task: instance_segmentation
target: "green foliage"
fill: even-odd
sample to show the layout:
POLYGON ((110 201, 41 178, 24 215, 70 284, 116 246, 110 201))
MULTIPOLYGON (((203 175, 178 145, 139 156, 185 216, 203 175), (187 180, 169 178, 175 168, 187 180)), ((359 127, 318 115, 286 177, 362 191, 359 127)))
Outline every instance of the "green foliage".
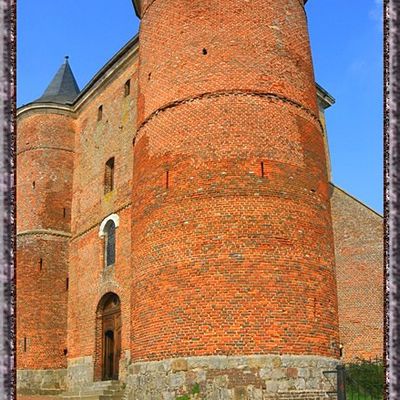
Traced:
POLYGON ((190 396, 186 394, 185 395, 177 397, 176 400, 190 400, 190 396))
POLYGON ((192 394, 199 394, 200 392, 200 387, 198 383, 196 383, 193 387, 191 393, 192 394))
MULTIPOLYGON (((190 392, 190 394, 195 395, 200 393, 200 387, 198 383, 195 383, 190 392)), ((190 396, 189 394, 185 394, 180 396, 179 396, 175 399, 178 400, 190 400, 190 396)))
POLYGON ((347 398, 350 400, 359 396, 360 400, 369 399, 383 399, 384 385, 385 380, 384 375, 384 368, 382 360, 369 361, 367 360, 359 360, 359 361, 352 363, 346 365, 346 386, 347 398))

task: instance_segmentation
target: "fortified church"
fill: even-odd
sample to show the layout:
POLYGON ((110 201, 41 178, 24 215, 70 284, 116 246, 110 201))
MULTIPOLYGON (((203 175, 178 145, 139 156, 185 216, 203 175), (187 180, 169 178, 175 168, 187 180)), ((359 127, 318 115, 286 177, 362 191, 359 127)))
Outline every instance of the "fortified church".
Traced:
POLYGON ((67 58, 41 97, 18 109, 17 162, 17 394, 61 395, 64 399, 164 399, 191 398, 206 399, 324 399, 334 388, 324 372, 334 370, 339 362, 383 356, 383 268, 382 217, 331 182, 324 111, 334 104, 334 98, 315 83, 303 0, 135 0, 133 5, 141 21, 140 35, 132 39, 103 67, 83 89, 79 90, 67 58))

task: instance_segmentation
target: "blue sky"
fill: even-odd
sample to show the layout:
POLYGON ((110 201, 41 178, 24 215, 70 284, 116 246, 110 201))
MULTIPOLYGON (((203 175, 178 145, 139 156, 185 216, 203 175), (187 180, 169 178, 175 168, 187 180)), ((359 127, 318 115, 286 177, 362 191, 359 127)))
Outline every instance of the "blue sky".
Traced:
MULTIPOLYGON (((332 169, 333 182, 381 214, 383 205, 383 59, 382 0, 309 0, 306 6, 316 79, 336 100, 336 104, 327 110, 326 114, 332 169)), ((17 0, 17 105, 20 106, 40 97, 64 59, 65 54, 70 57, 70 64, 81 89, 103 65, 138 31, 139 22, 135 15, 131 0, 17 0)))

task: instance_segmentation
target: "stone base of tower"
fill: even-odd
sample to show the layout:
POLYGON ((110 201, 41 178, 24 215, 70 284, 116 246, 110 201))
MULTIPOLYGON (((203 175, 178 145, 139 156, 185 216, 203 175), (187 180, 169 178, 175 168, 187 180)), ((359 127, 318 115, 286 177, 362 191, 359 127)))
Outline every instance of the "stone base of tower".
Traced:
POLYGON ((259 355, 255 356, 225 356, 191 357, 152 362, 139 362, 129 366, 125 396, 126 400, 174 400, 178 397, 186 395, 192 399, 245 400, 263 400, 268 399, 293 400, 297 399, 320 400, 329 398, 329 393, 336 389, 336 377, 334 373, 324 374, 325 371, 334 371, 338 363, 335 359, 313 356, 296 356, 259 355))
MULTIPOLYGON (((74 390, 89 387, 101 379, 95 377, 96 363, 93 356, 86 356, 84 357, 79 357, 68 360, 67 381, 67 386, 68 390, 74 390)), ((119 364, 119 371, 118 380, 121 384, 125 384, 128 372, 128 367, 130 360, 130 350, 126 350, 122 352, 119 364)))
POLYGON ((17 370, 17 395, 57 395, 66 390, 67 384, 67 369, 48 369, 44 370, 17 370))

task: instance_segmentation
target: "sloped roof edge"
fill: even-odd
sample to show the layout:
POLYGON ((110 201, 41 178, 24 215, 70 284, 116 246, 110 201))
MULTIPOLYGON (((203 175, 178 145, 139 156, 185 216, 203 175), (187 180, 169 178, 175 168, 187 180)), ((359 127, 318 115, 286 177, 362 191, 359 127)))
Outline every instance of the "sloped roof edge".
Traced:
POLYGON ((383 218, 383 215, 382 215, 378 212, 367 205, 363 202, 340 187, 335 184, 331 182, 329 182, 330 184, 333 188, 338 190, 349 197, 356 201, 363 206, 371 211, 378 216, 382 218, 383 218))
POLYGON ((105 72, 115 64, 119 60, 133 47, 138 43, 139 39, 139 35, 137 34, 132 38, 104 65, 94 76, 84 87, 76 98, 73 104, 76 105, 78 102, 99 79, 103 76, 105 72))
MULTIPOLYGON (((122 58, 128 52, 138 43, 138 35, 136 35, 131 39, 109 60, 93 77, 83 88, 75 98, 72 102, 65 103, 65 105, 70 106, 72 111, 78 103, 88 92, 103 76, 106 72, 122 58)), ((51 100, 44 102, 39 102, 35 100, 21 106, 17 108, 17 115, 33 106, 36 108, 46 108, 46 105, 50 106, 53 105, 57 108, 56 106, 58 103, 51 100)))

